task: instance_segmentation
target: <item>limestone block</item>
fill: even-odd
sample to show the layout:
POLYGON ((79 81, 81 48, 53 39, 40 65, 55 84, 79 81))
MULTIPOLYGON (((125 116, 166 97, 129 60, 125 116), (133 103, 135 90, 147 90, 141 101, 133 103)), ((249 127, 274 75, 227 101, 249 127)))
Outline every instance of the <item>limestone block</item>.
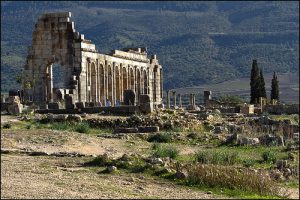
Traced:
POLYGON ((19 103, 17 104, 9 105, 8 108, 8 113, 13 114, 21 114, 22 113, 23 105, 19 103))
POLYGON ((159 132, 159 126, 150 126, 146 127, 138 127, 138 131, 141 133, 146 133, 155 132, 159 132))
POLYGON ((141 112, 146 113, 150 113, 154 111, 153 103, 143 103, 145 104, 140 104, 139 108, 141 112))
POLYGON ((76 103, 75 102, 76 108, 80 109, 85 108, 85 104, 82 102, 77 102, 76 103))
POLYGON ((125 90, 124 93, 124 104, 127 105, 135 105, 135 92, 132 90, 125 90))

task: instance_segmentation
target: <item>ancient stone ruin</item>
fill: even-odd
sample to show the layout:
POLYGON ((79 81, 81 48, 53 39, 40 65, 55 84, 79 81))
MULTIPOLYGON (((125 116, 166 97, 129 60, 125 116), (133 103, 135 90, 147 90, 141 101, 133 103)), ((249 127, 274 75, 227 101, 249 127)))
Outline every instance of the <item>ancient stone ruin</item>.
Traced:
POLYGON ((147 48, 131 48, 120 50, 114 50, 109 54, 102 54, 97 51, 94 44, 89 40, 85 39, 83 34, 81 34, 75 30, 74 24, 71 20, 71 12, 44 13, 37 21, 33 35, 32 44, 29 48, 23 78, 24 101, 33 102, 45 108, 49 105, 58 109, 60 107, 54 102, 63 102, 66 108, 73 108, 77 105, 112 106, 125 105, 124 101, 131 105, 139 105, 141 100, 145 99, 148 102, 141 102, 145 107, 145 103, 150 103, 149 107, 156 107, 162 104, 162 67, 159 63, 156 55, 152 55, 149 59, 147 56, 147 48), (62 85, 56 89, 53 85, 53 68, 61 67, 62 75, 62 85), (143 96, 148 94, 148 98, 143 96))

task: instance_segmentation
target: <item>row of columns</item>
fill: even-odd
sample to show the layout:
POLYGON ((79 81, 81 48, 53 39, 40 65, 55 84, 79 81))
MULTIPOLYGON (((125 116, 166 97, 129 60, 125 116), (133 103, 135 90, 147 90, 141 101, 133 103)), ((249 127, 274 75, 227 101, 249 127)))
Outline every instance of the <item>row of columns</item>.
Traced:
MULTIPOLYGON (((167 90, 167 103, 166 108, 171 108, 170 104, 171 102, 171 95, 170 95, 172 91, 173 100, 173 104, 174 108, 177 106, 176 101, 176 96, 177 98, 176 91, 173 91, 167 90)), ((189 100, 191 106, 192 104, 193 108, 196 104, 195 98, 195 94, 193 93, 190 94, 190 98, 189 100)), ((180 93, 178 94, 179 102, 179 107, 182 108, 182 100, 181 96, 182 97, 180 93)))
MULTIPOLYGON (((176 97, 177 97, 176 92, 177 91, 172 91, 173 100, 173 104, 174 108, 177 106, 176 97)), ((167 106, 165 107, 170 108, 170 98, 171 94, 170 96, 171 91, 169 90, 167 90, 167 106)), ((180 109, 182 107, 182 103, 181 94, 178 94, 179 101, 179 105, 180 109)))
POLYGON ((136 101, 138 101, 139 94, 148 94, 149 90, 149 72, 144 69, 140 69, 136 66, 132 67, 126 66, 122 66, 122 64, 119 66, 114 63, 110 65, 106 63, 105 67, 96 60, 96 62, 90 62, 89 59, 87 63, 86 78, 86 102, 100 102, 104 105, 106 105, 106 100, 110 101, 112 106, 115 106, 118 101, 120 103, 124 101, 123 96, 124 90, 129 89, 135 91, 136 95, 136 101))

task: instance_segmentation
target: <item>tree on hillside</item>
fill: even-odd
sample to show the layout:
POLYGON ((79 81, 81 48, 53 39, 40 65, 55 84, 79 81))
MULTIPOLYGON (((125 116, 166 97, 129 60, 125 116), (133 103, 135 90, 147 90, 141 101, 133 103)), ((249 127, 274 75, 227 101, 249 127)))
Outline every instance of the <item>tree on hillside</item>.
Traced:
POLYGON ((271 84, 271 100, 279 100, 279 81, 278 81, 276 73, 274 72, 271 84))
POLYGON ((251 72, 250 85, 251 88, 250 95, 251 96, 250 103, 253 104, 257 103, 259 96, 259 89, 258 91, 260 79, 259 74, 259 69, 257 64, 257 60, 253 60, 251 72))
POLYGON ((259 91, 259 97, 262 97, 267 98, 265 86, 264 75, 263 77, 262 69, 260 69, 260 74, 259 79, 260 77, 259 85, 259 89, 258 87, 259 91))

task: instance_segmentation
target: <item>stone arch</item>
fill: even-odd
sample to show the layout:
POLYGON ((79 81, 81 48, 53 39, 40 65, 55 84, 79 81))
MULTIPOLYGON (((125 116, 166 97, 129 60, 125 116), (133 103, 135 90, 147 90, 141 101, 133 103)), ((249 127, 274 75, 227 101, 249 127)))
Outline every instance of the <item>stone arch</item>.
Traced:
POLYGON ((108 75, 107 79, 108 93, 107 98, 112 104, 113 100, 113 77, 111 65, 108 65, 107 75, 108 75))
POLYGON ((143 70, 143 85, 144 89, 143 87, 144 94, 149 94, 148 85, 148 80, 147 71, 145 70, 143 70))
POLYGON ((120 79, 120 73, 119 66, 116 66, 115 69, 115 77, 116 83, 115 81, 116 93, 116 99, 115 97, 116 102, 118 101, 120 105, 121 99, 121 94, 120 79))
POLYGON ((58 98, 57 93, 58 89, 64 89, 65 87, 65 82, 64 80, 65 74, 63 66, 58 62, 54 62, 56 63, 50 63, 45 66, 43 74, 44 74, 43 80, 44 84, 43 83, 44 89, 44 100, 47 102, 51 102, 55 101, 55 102, 59 101, 64 97, 60 96, 58 98))
POLYGON ((94 103, 96 102, 97 90, 97 81, 96 70, 96 66, 94 62, 92 62, 90 66, 90 87, 91 91, 90 89, 91 95, 91 102, 95 102, 94 103))
POLYGON ((122 73, 123 77, 123 90, 127 90, 128 88, 128 76, 127 72, 126 67, 123 67, 122 73))
POLYGON ((99 99, 103 106, 104 105, 105 105, 106 98, 105 95, 105 76, 104 67, 102 63, 100 63, 99 70, 99 77, 100 81, 99 83, 100 87, 100 91, 98 92, 100 92, 99 99))
POLYGON ((136 93, 138 100, 141 93, 141 73, 139 69, 137 69, 136 85, 137 88, 136 89, 136 93))
POLYGON ((130 68, 129 71, 130 72, 129 75, 130 84, 129 85, 130 89, 134 91, 135 89, 134 85, 135 83, 134 72, 133 68, 130 68))
MULTIPOLYGON (((52 92, 50 91, 52 87, 48 85, 49 79, 47 74, 50 74, 51 64, 59 62, 63 67, 63 74, 64 86, 68 86, 75 72, 74 68, 75 64, 73 57, 75 53, 74 44, 74 32, 73 23, 70 19, 72 13, 66 12, 62 12, 60 13, 50 13, 44 14, 39 18, 32 35, 32 44, 29 49, 26 63, 29 63, 25 67, 25 72, 27 76, 25 82, 32 81, 32 86, 28 88, 24 87, 25 95, 24 93, 26 99, 33 95, 34 97, 34 102, 40 103, 49 101, 49 95, 51 96, 52 92), (59 31, 55 30, 59 27, 59 31), (48 92, 44 90, 47 88, 48 92)), ((69 90, 73 88, 65 88, 69 90)))

